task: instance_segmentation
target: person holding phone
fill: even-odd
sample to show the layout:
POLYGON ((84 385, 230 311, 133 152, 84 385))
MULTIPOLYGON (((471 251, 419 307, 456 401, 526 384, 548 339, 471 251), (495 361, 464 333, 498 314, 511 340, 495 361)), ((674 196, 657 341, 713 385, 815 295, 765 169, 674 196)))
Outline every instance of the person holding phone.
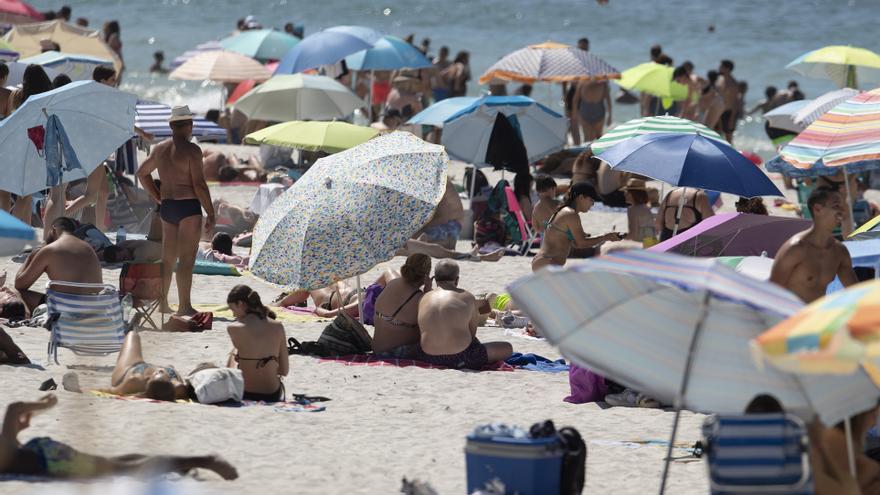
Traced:
POLYGON ((585 234, 581 223, 580 214, 588 212, 599 198, 597 191, 590 182, 580 182, 571 186, 560 205, 547 222, 543 241, 539 253, 532 259, 532 270, 536 271, 548 265, 554 265, 561 266, 565 264, 572 248, 593 248, 606 241, 615 242, 625 238, 627 234, 617 233, 611 233, 596 237, 590 237, 585 234))

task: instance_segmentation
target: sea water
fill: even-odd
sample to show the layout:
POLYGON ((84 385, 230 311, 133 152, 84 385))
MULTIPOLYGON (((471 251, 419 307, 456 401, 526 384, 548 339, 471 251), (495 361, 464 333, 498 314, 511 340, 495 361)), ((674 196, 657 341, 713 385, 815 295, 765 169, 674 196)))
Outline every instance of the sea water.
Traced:
MULTIPOLYGON (((807 78, 785 68, 786 64, 807 51, 831 44, 853 45, 880 51, 875 25, 880 15, 880 0, 611 0, 604 6, 593 0, 307 0, 39 0, 30 2, 39 10, 59 9, 65 3, 72 7, 74 18, 86 17, 92 29, 100 29, 105 20, 119 20, 126 67, 122 89, 169 104, 189 104, 196 112, 218 107, 221 90, 211 82, 169 81, 166 75, 149 74, 153 51, 164 51, 167 65, 176 56, 202 42, 221 39, 233 33, 237 20, 251 14, 265 27, 282 28, 287 21, 304 26, 306 35, 334 25, 349 24, 365 25, 396 36, 416 35, 416 44, 430 37, 432 55, 443 45, 449 46, 452 58, 458 50, 470 51, 473 80, 469 85, 469 94, 477 95, 486 90, 475 81, 495 60, 523 46, 548 40, 572 44, 582 37, 589 37, 592 51, 620 70, 648 61, 650 46, 658 42, 677 65, 690 59, 700 75, 717 68, 721 59, 731 59, 735 64, 734 77, 748 82, 747 109, 761 99, 767 84, 783 90, 789 80, 797 80, 808 99, 836 88, 831 81, 807 78)), ((740 124, 735 142, 738 148, 769 156, 775 151, 763 131, 763 121, 758 113, 740 124)), ((560 86, 537 83, 531 96, 561 112, 562 108, 560 86)), ((617 123, 638 116, 638 105, 614 105, 613 118, 617 123)), ((871 89, 879 84, 864 83, 861 89, 871 89)), ((508 89, 511 93, 518 84, 510 84, 508 89)))

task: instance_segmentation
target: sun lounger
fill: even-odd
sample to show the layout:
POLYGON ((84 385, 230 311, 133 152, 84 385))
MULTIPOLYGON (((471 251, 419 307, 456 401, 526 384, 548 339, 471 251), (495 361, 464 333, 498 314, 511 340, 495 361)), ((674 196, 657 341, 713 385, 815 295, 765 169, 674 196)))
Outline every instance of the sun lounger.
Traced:
POLYGON ((751 414, 747 415, 719 415, 708 418, 703 426, 704 445, 710 481, 711 494, 758 493, 801 494, 814 494, 814 489, 811 477, 807 434, 804 423, 796 416, 784 414, 751 414))
POLYGON ((58 364, 57 351, 59 347, 67 348, 78 354, 85 355, 105 355, 120 351, 126 330, 119 294, 113 286, 102 284, 88 284, 68 282, 50 281, 47 285, 47 302, 49 317, 48 324, 51 334, 48 349, 48 358, 58 364), (62 290, 71 288, 90 289, 94 293, 86 294, 71 294, 62 290))

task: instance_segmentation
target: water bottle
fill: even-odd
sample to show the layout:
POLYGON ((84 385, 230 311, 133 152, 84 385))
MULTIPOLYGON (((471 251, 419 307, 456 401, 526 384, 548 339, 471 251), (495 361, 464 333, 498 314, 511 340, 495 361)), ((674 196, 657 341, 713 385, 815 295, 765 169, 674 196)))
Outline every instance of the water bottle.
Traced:
POLYGON ((117 231, 116 236, 116 244, 118 245, 125 241, 127 236, 126 230, 124 226, 120 225, 117 231))

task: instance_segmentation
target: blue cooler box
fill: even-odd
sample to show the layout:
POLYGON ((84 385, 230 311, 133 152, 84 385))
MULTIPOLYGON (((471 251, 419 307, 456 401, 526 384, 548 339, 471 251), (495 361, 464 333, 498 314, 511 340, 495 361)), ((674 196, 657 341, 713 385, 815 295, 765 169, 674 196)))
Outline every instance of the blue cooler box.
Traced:
POLYGON ((498 479, 503 483, 507 494, 531 495, 536 494, 546 495, 559 493, 563 450, 557 438, 542 438, 476 437, 470 434, 467 438, 466 449, 467 489, 468 493, 484 488, 486 484, 498 479))

